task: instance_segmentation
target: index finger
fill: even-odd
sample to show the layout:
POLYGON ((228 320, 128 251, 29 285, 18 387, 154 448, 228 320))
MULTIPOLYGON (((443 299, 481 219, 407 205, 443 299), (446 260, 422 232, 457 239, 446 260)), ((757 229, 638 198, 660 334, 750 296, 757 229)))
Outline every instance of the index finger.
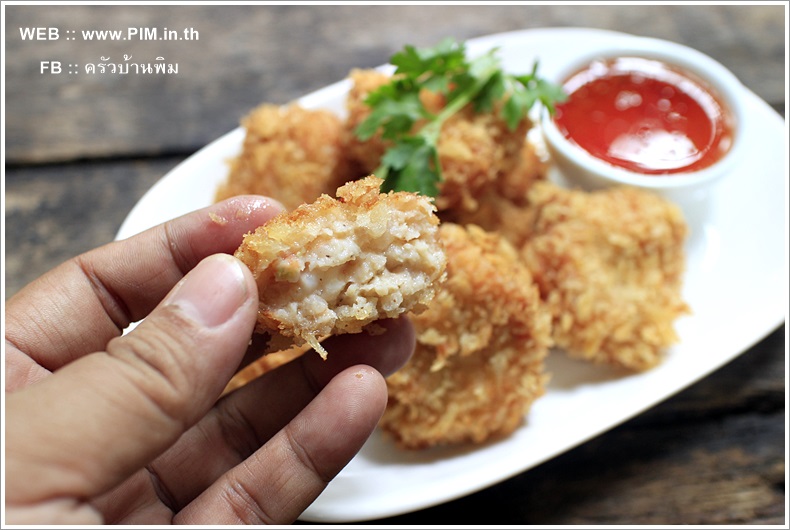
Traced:
POLYGON ((103 350, 110 339, 120 335, 129 324, 145 317, 183 276, 205 257, 218 253, 231 253, 241 244, 243 235, 263 224, 283 210, 275 200, 257 196, 238 196, 191 213, 157 226, 128 239, 107 244, 67 261, 24 288, 6 303, 6 340, 48 370, 52 371, 88 353, 103 350))

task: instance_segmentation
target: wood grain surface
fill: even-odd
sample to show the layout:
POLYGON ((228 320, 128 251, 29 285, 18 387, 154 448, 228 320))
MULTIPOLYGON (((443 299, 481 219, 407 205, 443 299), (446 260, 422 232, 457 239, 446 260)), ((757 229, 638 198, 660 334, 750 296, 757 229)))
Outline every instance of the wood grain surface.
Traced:
MULTIPOLYGON (((351 68, 379 66, 405 44, 430 45, 447 36, 465 39, 492 33, 533 28, 592 27, 667 39, 694 47, 723 63, 749 88, 784 117, 786 102, 786 5, 438 5, 322 5, 5 6, 5 74, 5 300, 42 273, 69 258, 111 240, 131 208, 156 181, 192 153, 238 125, 240 118, 260 102, 284 103, 345 77, 351 68), (131 28, 152 27, 199 31, 198 40, 170 42, 65 40, 71 31, 131 28), (85 75, 83 66, 107 56, 122 63, 124 53, 146 63, 160 56, 180 66, 177 76, 85 75), (51 41, 22 40, 19 27, 60 27, 60 39, 51 41), (41 74, 40 63, 46 60, 79 65, 79 73, 41 74)), ((786 524, 786 333, 784 324, 731 363, 646 413, 548 462, 480 492, 435 507, 371 523, 384 524, 516 524, 557 525, 786 524)))

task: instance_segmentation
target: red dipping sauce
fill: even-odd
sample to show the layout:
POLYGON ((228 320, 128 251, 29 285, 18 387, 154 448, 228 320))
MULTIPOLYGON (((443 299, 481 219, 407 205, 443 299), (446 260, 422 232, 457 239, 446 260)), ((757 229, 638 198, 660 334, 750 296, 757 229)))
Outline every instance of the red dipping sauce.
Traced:
POLYGON ((595 62, 569 77, 562 85, 569 97, 564 103, 558 105, 554 120, 563 135, 596 157, 617 166, 642 174, 659 175, 700 170, 716 162, 729 150, 733 139, 733 119, 731 113, 709 87, 689 74, 660 61, 634 56, 595 62))

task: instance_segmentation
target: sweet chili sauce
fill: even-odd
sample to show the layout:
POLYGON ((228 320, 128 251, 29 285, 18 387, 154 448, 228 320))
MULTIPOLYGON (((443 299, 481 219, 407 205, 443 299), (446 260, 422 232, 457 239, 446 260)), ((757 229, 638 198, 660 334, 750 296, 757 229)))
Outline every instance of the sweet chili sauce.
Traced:
POLYGON ((596 157, 615 165, 635 172, 652 175, 669 174, 699 170, 711 165, 724 155, 732 144, 733 130, 732 116, 712 90, 689 74, 656 60, 634 57, 623 57, 604 61, 596 61, 568 78, 562 85, 569 98, 557 107, 555 122, 564 136, 596 157))

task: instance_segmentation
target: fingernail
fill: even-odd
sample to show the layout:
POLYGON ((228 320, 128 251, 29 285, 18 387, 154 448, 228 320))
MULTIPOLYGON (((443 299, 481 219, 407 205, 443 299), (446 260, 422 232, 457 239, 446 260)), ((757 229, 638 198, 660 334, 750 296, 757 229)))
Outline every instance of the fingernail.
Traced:
POLYGON ((249 295, 242 268, 243 264, 232 256, 221 254, 204 259, 178 283, 166 305, 175 305, 189 318, 206 327, 215 327, 229 320, 247 300, 249 295))

